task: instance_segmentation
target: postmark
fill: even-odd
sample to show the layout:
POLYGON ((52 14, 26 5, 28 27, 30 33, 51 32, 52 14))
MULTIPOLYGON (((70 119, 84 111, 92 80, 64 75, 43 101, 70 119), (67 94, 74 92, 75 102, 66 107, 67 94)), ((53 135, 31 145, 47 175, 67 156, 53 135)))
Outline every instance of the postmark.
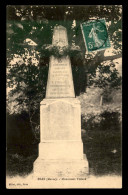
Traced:
POLYGON ((95 20, 91 20, 84 22, 81 24, 81 28, 85 44, 87 51, 87 52, 91 52, 99 50, 103 50, 111 47, 109 39, 107 30, 106 23, 105 19, 99 19, 95 20))

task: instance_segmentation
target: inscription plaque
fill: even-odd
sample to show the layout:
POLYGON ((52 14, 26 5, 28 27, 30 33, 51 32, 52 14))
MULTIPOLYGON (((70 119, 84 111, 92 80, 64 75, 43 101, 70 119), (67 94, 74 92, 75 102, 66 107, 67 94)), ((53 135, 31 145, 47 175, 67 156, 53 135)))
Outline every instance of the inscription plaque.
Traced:
POLYGON ((49 71, 47 87, 46 96, 46 98, 60 98, 71 97, 75 97, 74 92, 73 82, 72 75, 71 65, 70 60, 68 56, 64 57, 62 57, 60 61, 60 58, 59 60, 53 56, 50 59, 49 71))

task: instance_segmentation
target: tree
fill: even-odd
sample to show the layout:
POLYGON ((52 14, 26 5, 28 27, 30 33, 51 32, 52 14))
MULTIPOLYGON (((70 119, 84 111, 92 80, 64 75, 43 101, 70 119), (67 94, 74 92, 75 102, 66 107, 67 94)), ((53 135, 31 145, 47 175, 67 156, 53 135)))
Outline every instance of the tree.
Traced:
POLYGON ((101 92, 101 97, 100 104, 102 107, 103 101, 104 98, 105 102, 109 102, 110 101, 110 97, 111 93, 113 90, 117 90, 121 88, 121 76, 119 76, 119 73, 115 67, 115 65, 114 63, 110 61, 108 66, 104 61, 103 64, 98 65, 97 70, 96 68, 96 73, 97 74, 93 75, 90 74, 89 82, 88 86, 89 84, 92 85, 92 84, 96 87, 98 87, 103 90, 101 92))
MULTIPOLYGON (((119 5, 113 5, 105 6, 107 5, 84 6, 62 5, 64 6, 55 5, 43 6, 27 5, 8 6, 7 9, 7 86, 12 87, 9 95, 9 99, 16 94, 16 98, 15 101, 20 105, 19 108, 20 110, 25 109, 29 114, 31 124, 33 124, 33 117, 35 113, 39 112, 39 103, 45 96, 48 68, 49 60, 48 49, 46 53, 46 46, 52 43, 52 39, 53 31, 55 25, 62 25, 66 27, 68 35, 68 39, 70 48, 72 48, 72 46, 79 46, 81 50, 72 55, 71 54, 72 69, 74 81, 75 91, 76 95, 79 95, 80 93, 85 91, 87 84, 87 73, 88 73, 94 76, 96 73, 97 68, 102 67, 101 64, 105 61, 109 62, 121 57, 121 25, 122 7, 119 5), (90 19, 98 19, 101 18, 105 18, 106 20, 111 43, 114 49, 113 52, 114 55, 105 57, 104 54, 105 51, 100 51, 86 54, 86 50, 83 39, 80 27, 80 23, 87 21, 90 19), (19 59, 16 63, 17 56, 19 59)), ((70 49, 69 54, 72 53, 70 49)), ((110 66, 110 63, 107 65, 110 66)))
MULTIPOLYGON (((26 55, 25 58, 22 54, 22 59, 23 63, 22 61, 19 67, 19 63, 13 63, 13 68, 10 68, 7 77, 7 83, 9 87, 13 87, 9 94, 8 102, 13 102, 14 98, 12 99, 9 97, 15 97, 15 103, 16 102, 17 102, 15 106, 13 106, 13 113, 20 113, 24 111, 24 110, 28 113, 31 127, 31 128, 34 133, 35 126, 37 126, 37 120, 40 117, 36 114, 38 114, 40 101, 45 97, 46 86, 48 70, 48 66, 46 65, 41 67, 35 64, 35 60, 33 63, 33 58, 29 56, 26 55)), ((38 64, 38 60, 36 64, 38 64)))

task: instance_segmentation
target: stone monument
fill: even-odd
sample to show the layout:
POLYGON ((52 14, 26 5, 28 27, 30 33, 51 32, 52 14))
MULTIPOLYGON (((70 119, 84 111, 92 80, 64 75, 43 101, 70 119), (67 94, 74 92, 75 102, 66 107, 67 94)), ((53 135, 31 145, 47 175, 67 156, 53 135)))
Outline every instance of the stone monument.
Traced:
MULTIPOLYGON (((40 134, 39 155, 34 164, 33 169, 35 176, 46 177, 81 177, 88 173, 88 162, 84 153, 83 155, 83 144, 81 138, 81 108, 79 100, 75 98, 71 66, 71 64, 69 56, 64 56, 57 58, 51 55, 50 59, 48 79, 45 99, 40 103, 40 134)), ((56 26, 54 28, 52 44, 60 46, 68 46, 68 41, 66 28, 62 26, 56 26)))

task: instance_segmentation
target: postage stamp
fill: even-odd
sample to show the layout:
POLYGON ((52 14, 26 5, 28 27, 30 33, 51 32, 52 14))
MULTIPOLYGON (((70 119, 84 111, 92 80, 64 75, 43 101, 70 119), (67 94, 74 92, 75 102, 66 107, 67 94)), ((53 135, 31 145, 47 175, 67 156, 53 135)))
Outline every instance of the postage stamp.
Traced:
POLYGON ((87 51, 87 52, 91 52, 99 50, 103 50, 104 49, 109 48, 111 47, 108 35, 105 19, 100 19, 96 20, 92 20, 82 23, 81 26, 83 36, 85 44, 87 51))

